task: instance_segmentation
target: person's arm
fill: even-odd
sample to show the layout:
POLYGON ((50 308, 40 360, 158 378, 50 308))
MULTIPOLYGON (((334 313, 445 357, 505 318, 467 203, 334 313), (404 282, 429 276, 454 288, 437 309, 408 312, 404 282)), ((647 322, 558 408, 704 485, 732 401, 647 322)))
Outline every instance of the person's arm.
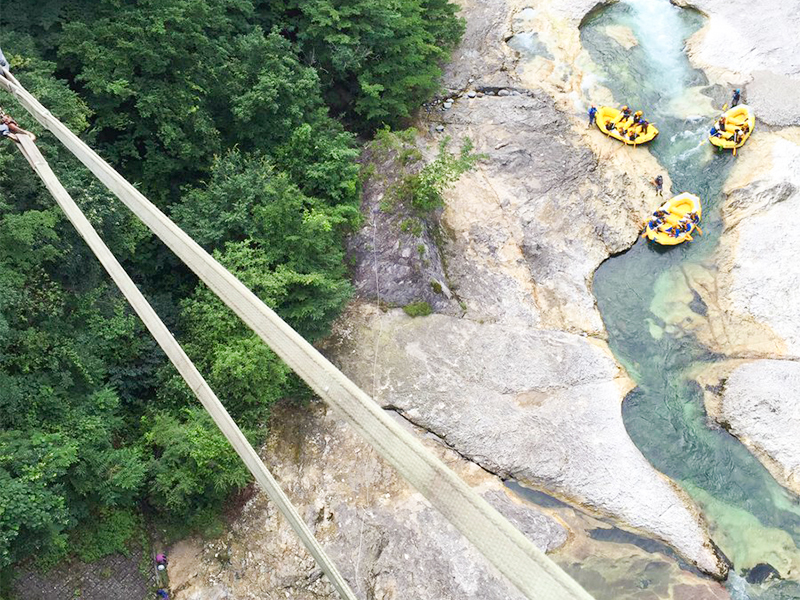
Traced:
MULTIPOLYGON (((21 134, 28 135, 32 141, 36 141, 36 136, 30 132, 21 128, 13 122, 8 122, 7 125, 12 134, 21 134)), ((16 139, 16 137, 12 139, 16 139)))

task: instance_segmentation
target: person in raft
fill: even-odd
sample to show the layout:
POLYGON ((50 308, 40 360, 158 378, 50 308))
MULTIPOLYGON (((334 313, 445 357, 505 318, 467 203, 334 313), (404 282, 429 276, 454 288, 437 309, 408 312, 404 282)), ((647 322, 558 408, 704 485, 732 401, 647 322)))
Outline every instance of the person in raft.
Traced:
POLYGON ((724 132, 726 127, 726 118, 724 114, 721 117, 720 115, 718 129, 720 132, 724 132))
POLYGON ((638 124, 642 122, 642 119, 643 115, 642 111, 636 111, 633 115, 633 122, 634 124, 638 124))
POLYGON ((736 145, 740 144, 743 136, 742 131, 739 127, 735 131, 733 140, 736 145))
POLYGON ((720 131, 715 127, 717 126, 712 126, 712 127, 709 132, 711 137, 722 137, 722 135, 720 131))
POLYGON ((668 214, 664 211, 658 208, 654 213, 648 224, 652 230, 656 230, 665 224, 668 214))
POLYGON ((663 188, 663 177, 660 173, 653 181, 656 191, 656 195, 664 197, 663 196, 662 190, 663 188))
POLYGON ((739 90, 738 88, 734 90, 732 99, 731 104, 731 108, 732 108, 738 105, 740 101, 740 88, 739 90))
POLYGON ((592 104, 588 111, 589 120, 588 125, 590 129, 595 122, 596 120, 597 107, 593 104, 592 104))
POLYGON ((625 104, 622 108, 622 119, 625 120, 631 117, 631 112, 630 108, 626 105, 625 104))

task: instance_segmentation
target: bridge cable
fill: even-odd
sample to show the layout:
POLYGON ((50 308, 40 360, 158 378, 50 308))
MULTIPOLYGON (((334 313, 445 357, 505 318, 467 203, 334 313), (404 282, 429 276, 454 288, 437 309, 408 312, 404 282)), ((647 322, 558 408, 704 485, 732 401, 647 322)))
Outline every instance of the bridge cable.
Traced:
POLYGON ((185 381, 263 489, 285 517, 317 562, 343 600, 358 600, 323 549, 259 456, 190 359, 95 230, 54 174, 34 143, 27 135, 19 134, 19 148, 78 232, 84 239, 185 381))

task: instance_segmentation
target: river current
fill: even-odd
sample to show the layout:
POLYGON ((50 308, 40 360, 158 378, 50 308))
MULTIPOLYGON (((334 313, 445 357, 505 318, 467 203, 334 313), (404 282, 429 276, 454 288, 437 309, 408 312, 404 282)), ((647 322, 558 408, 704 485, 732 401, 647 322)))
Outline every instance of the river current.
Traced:
MULTIPOLYGON (((623 403, 623 418, 629 434, 648 460, 659 470, 678 482, 701 508, 713 538, 733 564, 727 587, 733 599, 783 600, 800 598, 800 584, 788 580, 761 586, 747 584, 741 576, 742 568, 759 563, 789 564, 800 556, 800 503, 797 497, 778 485, 762 465, 731 435, 707 421, 702 391, 690 374, 700 365, 722 359, 708 351, 690 334, 662 318, 674 299, 676 287, 688 270, 701 270, 714 277, 713 254, 721 232, 720 208, 722 187, 735 159, 730 153, 717 152, 706 140, 714 115, 712 100, 718 111, 730 91, 709 86, 703 73, 692 68, 684 52, 685 40, 702 26, 704 17, 695 11, 677 8, 665 0, 625 0, 592 14, 582 26, 581 40, 595 64, 597 78, 612 92, 617 101, 642 110, 661 133, 648 147, 672 179, 674 194, 687 191, 702 197, 704 236, 695 236, 695 241, 666 249, 640 239, 630 250, 605 262, 596 272, 593 288, 609 337, 610 348, 638 385, 623 403)), ((702 315, 706 308, 698 296, 682 308, 702 315)))

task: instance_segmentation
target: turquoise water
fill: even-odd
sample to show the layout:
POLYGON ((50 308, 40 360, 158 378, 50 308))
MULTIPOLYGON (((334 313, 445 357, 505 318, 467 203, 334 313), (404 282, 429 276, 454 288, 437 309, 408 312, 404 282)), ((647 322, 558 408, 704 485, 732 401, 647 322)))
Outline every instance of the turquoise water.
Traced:
MULTIPOLYGON (((719 206, 722 199, 721 188, 735 159, 728 153, 718 153, 705 139, 714 115, 709 96, 714 94, 702 73, 691 68, 683 50, 684 40, 702 26, 703 16, 673 6, 666 0, 630 0, 610 6, 591 16, 582 28, 581 39, 596 65, 602 82, 619 102, 641 109, 661 131, 649 148, 673 180, 673 193, 689 191, 703 198, 703 235, 693 242, 666 249, 641 240, 627 252, 604 262, 595 275, 594 292, 608 332, 611 349, 638 385, 625 400, 622 413, 630 436, 654 467, 681 483, 702 509, 715 539, 737 569, 760 562, 768 562, 784 573, 793 568, 793 576, 800 579, 800 500, 781 487, 738 441, 728 433, 707 423, 701 389, 686 374, 693 366, 721 359, 707 351, 690 333, 664 321, 650 309, 675 299, 674 281, 685 280, 685 273, 701 269, 712 278, 715 272, 711 256, 721 232, 719 206), (630 28, 638 44, 626 50, 619 26, 630 28)), ((790 581, 767 586, 751 586, 735 575, 728 584, 733 598, 800 598, 800 588, 790 581)), ((686 315, 703 315, 706 309, 698 295, 685 306, 686 315)), ((720 97, 714 103, 718 108, 724 100, 720 97)))

